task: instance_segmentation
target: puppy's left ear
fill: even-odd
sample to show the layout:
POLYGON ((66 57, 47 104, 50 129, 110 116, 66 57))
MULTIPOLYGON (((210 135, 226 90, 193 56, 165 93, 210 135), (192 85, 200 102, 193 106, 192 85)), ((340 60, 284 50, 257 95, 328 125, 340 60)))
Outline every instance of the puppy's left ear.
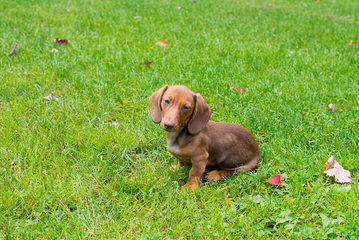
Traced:
POLYGON ((150 96, 149 101, 149 109, 151 118, 153 122, 157 124, 161 122, 162 114, 161 103, 162 97, 165 92, 168 88, 168 85, 165 85, 150 96))
POLYGON ((189 121, 188 128, 189 132, 194 135, 198 134, 205 127, 209 120, 211 116, 211 111, 208 105, 200 94, 196 94, 194 95, 195 101, 195 106, 193 114, 191 120, 189 121))

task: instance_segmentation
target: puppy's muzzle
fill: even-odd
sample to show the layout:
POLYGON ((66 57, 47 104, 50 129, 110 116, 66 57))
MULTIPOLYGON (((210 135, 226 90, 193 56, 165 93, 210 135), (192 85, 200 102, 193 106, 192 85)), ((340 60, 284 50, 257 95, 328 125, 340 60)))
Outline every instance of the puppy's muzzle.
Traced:
POLYGON ((175 130, 175 128, 176 124, 174 122, 167 120, 166 119, 163 123, 163 128, 167 131, 171 131, 175 130))

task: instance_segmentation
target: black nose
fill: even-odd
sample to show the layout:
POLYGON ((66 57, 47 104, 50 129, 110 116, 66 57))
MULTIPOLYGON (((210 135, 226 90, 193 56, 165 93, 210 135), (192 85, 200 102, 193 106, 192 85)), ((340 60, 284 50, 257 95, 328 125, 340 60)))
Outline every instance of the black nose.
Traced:
POLYGON ((164 126, 166 129, 170 129, 174 127, 175 124, 171 122, 167 121, 165 123, 164 121, 164 126))

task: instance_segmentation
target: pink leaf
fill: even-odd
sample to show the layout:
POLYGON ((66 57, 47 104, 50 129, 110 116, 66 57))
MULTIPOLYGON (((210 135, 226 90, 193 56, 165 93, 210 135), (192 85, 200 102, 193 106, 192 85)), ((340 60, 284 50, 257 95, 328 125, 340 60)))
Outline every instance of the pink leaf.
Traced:
POLYGON ((18 44, 16 43, 13 47, 11 53, 10 51, 10 55, 15 55, 16 53, 16 49, 18 44))
POLYGON ((351 183, 352 181, 350 178, 351 176, 349 171, 344 169, 339 163, 334 160, 334 156, 333 156, 329 158, 326 163, 326 171, 324 171, 324 175, 325 174, 328 176, 333 176, 335 177, 335 181, 342 184, 345 183, 351 183))
POLYGON ((272 185, 278 185, 281 181, 281 174, 279 170, 278 169, 279 175, 274 176, 270 177, 268 180, 264 180, 267 182, 272 185))
POLYGON ((111 125, 116 126, 120 123, 116 122, 106 122, 105 124, 105 122, 102 124, 107 125, 111 125))
POLYGON ((327 170, 331 168, 333 166, 334 162, 334 156, 333 156, 329 158, 326 162, 325 170, 327 170))
POLYGON ((58 98, 55 97, 53 93, 51 93, 51 94, 45 97, 42 98, 45 99, 49 101, 51 100, 56 101, 58 101, 58 98))

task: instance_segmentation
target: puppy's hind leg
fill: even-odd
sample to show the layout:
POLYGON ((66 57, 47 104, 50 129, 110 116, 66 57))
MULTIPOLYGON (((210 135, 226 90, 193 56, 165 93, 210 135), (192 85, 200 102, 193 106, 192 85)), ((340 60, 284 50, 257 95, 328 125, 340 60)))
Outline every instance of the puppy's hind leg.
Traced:
POLYGON ((239 172, 247 171, 251 171, 257 169, 259 157, 255 157, 249 162, 245 165, 234 169, 220 170, 214 170, 208 173, 207 172, 206 179, 208 181, 217 181, 223 178, 224 177, 233 175, 239 172))

